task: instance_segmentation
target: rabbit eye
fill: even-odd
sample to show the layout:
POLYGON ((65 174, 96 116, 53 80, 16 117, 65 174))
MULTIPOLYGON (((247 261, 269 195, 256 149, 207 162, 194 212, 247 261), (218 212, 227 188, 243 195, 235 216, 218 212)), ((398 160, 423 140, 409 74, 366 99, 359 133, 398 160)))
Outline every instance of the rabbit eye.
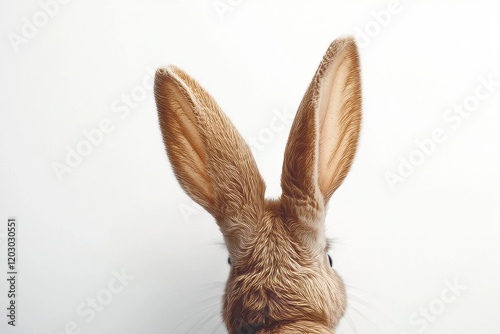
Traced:
POLYGON ((331 256, 328 254, 327 254, 330 266, 331 267, 333 267, 333 262, 331 256))
POLYGON ((230 257, 228 257, 227 261, 230 266, 232 264, 231 261, 230 257))

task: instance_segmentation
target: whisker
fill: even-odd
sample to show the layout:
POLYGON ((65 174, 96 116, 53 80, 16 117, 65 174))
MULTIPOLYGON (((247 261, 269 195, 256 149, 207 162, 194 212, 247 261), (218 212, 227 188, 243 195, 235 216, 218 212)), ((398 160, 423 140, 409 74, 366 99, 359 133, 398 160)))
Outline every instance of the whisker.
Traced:
POLYGON ((198 303, 200 305, 207 302, 216 300, 218 301, 217 303, 221 304, 222 302, 222 296, 220 295, 216 295, 214 296, 208 297, 202 300, 198 303))
POLYGON ((225 250, 227 250, 226 243, 222 240, 212 240, 210 243, 214 246, 216 246, 225 250))
POLYGON ((204 326, 212 320, 215 319, 218 313, 218 311, 214 309, 214 310, 207 312, 207 315, 203 318, 189 330, 185 333, 187 334, 191 333, 199 333, 204 326), (197 329, 199 328, 200 330, 197 329))
POLYGON ((345 316, 344 316, 347 322, 347 323, 354 334, 357 334, 358 333, 354 324, 351 318, 350 314, 345 314, 345 316))
POLYGON ((398 328, 402 327, 401 326, 383 312, 367 301, 362 299, 361 297, 350 294, 349 294, 348 298, 362 305, 370 310, 383 316, 385 319, 398 328))
POLYGON ((377 328, 380 333, 382 331, 380 327, 372 320, 363 314, 360 310, 355 307, 351 305, 351 309, 355 312, 357 313, 369 322, 375 327, 377 328))
POLYGON ((221 302, 218 302, 218 303, 210 305, 205 306, 200 310, 190 315, 179 323, 179 324, 172 329, 172 333, 175 333, 175 330, 179 328, 180 326, 184 324, 189 320, 198 315, 201 313, 209 311, 212 308, 217 307, 215 306, 220 307, 221 302))
POLYGON ((347 288, 355 290, 366 293, 368 293, 367 291, 361 288, 351 284, 343 282, 346 287, 347 288))
POLYGON ((224 326, 224 321, 222 321, 217 325, 212 333, 213 334, 215 334, 219 328, 222 328, 223 334, 225 334, 224 328, 223 324, 224 326))
POLYGON ((335 245, 340 244, 344 244, 344 243, 341 239, 337 238, 335 238, 327 237, 327 243, 330 249, 334 248, 335 245))

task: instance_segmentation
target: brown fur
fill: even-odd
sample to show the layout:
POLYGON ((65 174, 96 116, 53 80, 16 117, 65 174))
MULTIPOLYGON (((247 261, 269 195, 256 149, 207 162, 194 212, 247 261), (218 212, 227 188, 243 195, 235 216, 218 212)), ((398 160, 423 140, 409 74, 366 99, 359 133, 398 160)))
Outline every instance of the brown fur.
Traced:
POLYGON ((301 103, 292 127, 285 152, 282 177, 282 196, 276 200, 264 199, 265 186, 249 148, 231 122, 208 93, 184 72, 174 66, 158 70, 155 79, 155 94, 163 138, 175 175, 186 193, 213 215, 224 236, 232 264, 224 298, 223 317, 229 333, 333 333, 345 310, 346 304, 345 290, 341 279, 328 264, 326 239, 324 233, 325 208, 330 197, 343 181, 353 160, 358 140, 361 117, 361 92, 358 53, 353 38, 335 40, 327 51, 301 103))

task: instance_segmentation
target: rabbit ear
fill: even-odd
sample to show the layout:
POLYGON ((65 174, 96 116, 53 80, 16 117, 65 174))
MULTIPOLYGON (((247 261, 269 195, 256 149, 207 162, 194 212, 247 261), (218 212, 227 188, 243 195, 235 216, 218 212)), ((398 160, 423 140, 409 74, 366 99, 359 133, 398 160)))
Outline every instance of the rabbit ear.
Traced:
POLYGON ((296 203, 323 200, 322 206, 326 204, 333 193, 343 181, 350 167, 354 157, 359 136, 361 117, 361 89, 358 53, 354 39, 349 38, 335 40, 329 47, 300 105, 291 130, 285 152, 283 170, 281 183, 284 197, 295 199, 296 203))
POLYGON ((171 66, 157 70, 155 78, 155 96, 164 143, 175 174, 179 182, 188 195, 215 217, 220 225, 225 217, 239 218, 249 213, 254 218, 263 207, 265 187, 249 148, 233 125, 209 94, 194 80, 178 68, 171 66))

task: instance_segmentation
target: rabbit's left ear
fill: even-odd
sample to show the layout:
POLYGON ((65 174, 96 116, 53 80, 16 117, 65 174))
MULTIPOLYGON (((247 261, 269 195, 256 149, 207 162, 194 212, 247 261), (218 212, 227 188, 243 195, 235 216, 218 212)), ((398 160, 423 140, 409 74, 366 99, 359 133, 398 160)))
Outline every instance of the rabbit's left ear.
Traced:
POLYGON ((329 47, 300 105, 291 130, 285 152, 281 183, 284 197, 290 199, 297 205, 308 203, 314 207, 318 204, 325 205, 333 193, 340 185, 346 176, 354 157, 359 136, 361 117, 361 88, 358 53, 354 39, 349 38, 335 40, 329 47), (315 202, 322 201, 324 203, 311 203, 311 199, 315 202))
POLYGON ((155 95, 161 129, 166 149, 176 177, 187 194, 216 218, 223 233, 230 234, 247 224, 256 222, 263 206, 265 187, 249 147, 236 129, 211 96, 194 80, 178 68, 171 66, 157 71, 155 79, 155 95))

